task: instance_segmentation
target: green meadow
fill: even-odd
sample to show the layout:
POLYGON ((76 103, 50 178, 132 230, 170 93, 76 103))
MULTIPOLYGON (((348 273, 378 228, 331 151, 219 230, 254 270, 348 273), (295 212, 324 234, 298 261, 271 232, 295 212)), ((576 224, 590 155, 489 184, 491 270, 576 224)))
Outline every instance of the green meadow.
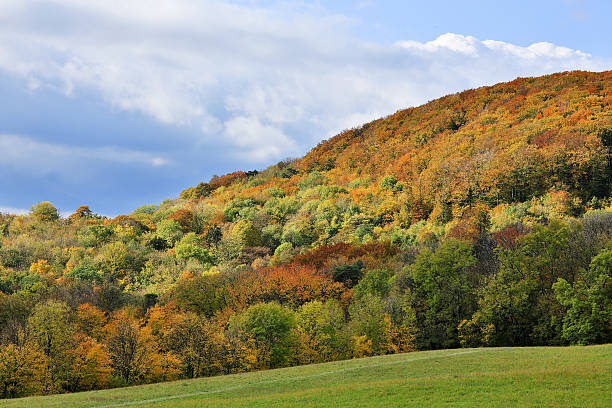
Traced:
POLYGON ((458 407, 610 407, 612 403, 612 345, 582 347, 541 347, 461 349, 416 352, 224 376, 80 393, 6 400, 0 402, 0 407, 55 407, 59 408, 82 407, 340 407, 393 407, 397 406, 458 407))

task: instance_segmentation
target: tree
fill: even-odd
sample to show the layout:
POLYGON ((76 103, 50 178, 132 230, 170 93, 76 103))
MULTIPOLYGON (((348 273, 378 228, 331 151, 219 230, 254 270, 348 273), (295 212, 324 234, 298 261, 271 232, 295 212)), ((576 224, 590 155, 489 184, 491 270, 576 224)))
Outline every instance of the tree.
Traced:
POLYGON ((160 237, 166 240, 171 247, 183 236, 183 231, 180 224, 176 221, 172 219, 165 219, 158 224, 156 234, 160 237))
POLYGON ((296 314, 296 319, 299 343, 298 346, 298 359, 301 364, 309 364, 335 360, 346 356, 348 345, 343 343, 343 337, 341 331, 344 326, 344 313, 340 305, 337 301, 328 301, 324 303, 320 301, 316 300, 305 304, 300 307, 296 314))
POLYGON ((261 352, 259 363, 260 368, 272 368, 281 367, 287 365, 292 356, 292 352, 295 346, 295 337, 293 331, 296 325, 294 313, 288 308, 281 306, 276 303, 262 303, 252 306, 240 314, 232 317, 230 321, 230 327, 242 333, 256 342, 258 348, 261 352))
POLYGON ((40 259, 37 261, 32 263, 30 267, 30 273, 44 276, 48 274, 51 269, 51 267, 46 259, 40 259))
POLYGON ((376 269, 368 272, 354 288, 355 297, 360 298, 368 294, 382 298, 387 296, 391 288, 390 280, 392 276, 390 272, 384 269, 376 269))
POLYGON ((347 265, 338 266, 332 270, 332 276, 335 282, 341 282, 350 289, 357 284, 361 278, 363 274, 363 263, 361 260, 357 260, 355 263, 347 265))
POLYGON ((183 372, 188 378, 194 378, 202 376, 222 375, 224 366, 226 337, 224 331, 213 323, 191 312, 181 313, 176 310, 162 307, 157 307, 150 312, 150 325, 154 327, 153 334, 159 339, 159 343, 163 348, 172 352, 180 358, 183 372))
POLYGON ((85 337, 80 339, 77 346, 72 352, 74 360, 70 375, 69 389, 72 391, 83 391, 104 388, 109 384, 110 376, 112 371, 111 366, 111 361, 108 355, 101 345, 95 340, 89 337, 85 337))
POLYGON ((274 256, 271 262, 272 265, 276 265, 285 263, 289 261, 293 252, 293 245, 289 242, 285 242, 276 247, 274 252, 274 256))
POLYGON ((41 393, 47 388, 46 380, 47 368, 47 358, 44 354, 29 346, 20 346, 13 344, 0 345, 0 394, 2 398, 12 398, 41 393))
POLYGON ((585 273, 583 279, 576 280, 573 286, 561 277, 553 286, 557 299, 567 310, 563 322, 563 338, 572 344, 581 344, 608 343, 612 341, 612 304, 610 300, 612 296, 612 250, 604 249, 592 260, 589 271, 585 273))
POLYGON ((175 247, 175 253, 177 258, 184 259, 194 259, 203 264, 212 264, 214 260, 211 254, 199 245, 202 241, 200 237, 196 236, 195 233, 187 233, 175 247))
POLYGON ((130 254, 126 245, 122 241, 118 241, 107 244, 103 247, 100 252, 101 263, 107 276, 112 279, 120 279, 125 276, 130 266, 130 254))
POLYGON ((76 321, 78 327, 81 332, 94 339, 100 341, 103 337, 104 331, 103 329, 107 322, 107 319, 103 312, 95 306, 88 304, 82 304, 77 307, 77 317, 76 321))
POLYGON ((213 264, 213 257, 204 249, 200 247, 194 245, 188 244, 178 244, 175 249, 175 253, 177 258, 184 259, 193 259, 197 260, 201 264, 213 264))
POLYGON ((183 232, 187 232, 191 229, 193 222, 193 213, 186 209, 180 209, 171 214, 168 218, 169 220, 173 220, 177 222, 181 228, 183 232))
POLYGON ((99 283, 103 281, 103 275, 101 271, 94 265, 90 262, 86 261, 77 265, 68 271, 65 276, 70 278, 83 281, 87 281, 99 283))
POLYGON ((261 269, 255 272, 245 272, 229 287, 227 299, 237 308, 242 308, 260 302, 277 302, 283 305, 287 304, 293 307, 298 307, 305 303, 315 300, 323 301, 332 298, 339 298, 344 288, 341 284, 334 282, 329 278, 319 273, 312 268, 299 265, 281 266, 261 269))
POLYGON ((38 218, 40 220, 46 222, 51 222, 57 220, 59 216, 58 210, 48 201, 43 201, 31 207, 31 214, 38 218))
POLYGON ((65 387, 69 381, 68 375, 72 361, 70 352, 73 345, 73 335, 75 332, 75 327, 72 321, 72 314, 70 309, 66 303, 53 300, 46 301, 48 302, 36 305, 27 322, 27 336, 48 358, 49 365, 51 370, 51 376, 53 383, 61 387, 65 387))
POLYGON ((476 308, 476 297, 470 284, 470 268, 475 264, 475 260, 470 243, 454 240, 448 240, 435 251, 425 250, 419 255, 411 269, 411 276, 414 281, 413 293, 414 297, 414 308, 417 314, 419 346, 423 348, 446 348, 457 347, 459 343, 457 327, 462 320, 470 317, 476 308))
POLYGON ((174 289, 172 296, 178 307, 182 310, 195 312, 203 315, 207 317, 212 317, 215 313, 226 305, 225 291, 218 276, 214 275, 200 275, 202 276, 184 278, 179 280, 174 289))
POLYGON ((312 224, 311 220, 302 218, 297 218, 285 224, 281 238, 282 242, 290 242, 295 247, 304 246, 312 244, 316 239, 315 231, 312 224))
POLYGON ((262 241, 261 235, 261 231, 250 221, 244 220, 239 220, 234 226, 232 230, 232 235, 240 242, 243 247, 253 247, 260 246, 262 241))
POLYGON ((354 349, 353 353, 355 357, 360 357, 379 354, 386 354, 389 344, 389 340, 387 336, 387 321, 381 298, 367 294, 351 305, 349 308, 350 319, 348 327, 353 340, 353 345, 354 349))
MULTIPOLYGON (((533 231, 518 240, 516 249, 498 249, 498 256, 500 267, 499 272, 489 280, 479 301, 479 310, 477 327, 486 334, 489 344, 497 346, 558 345, 565 343, 562 337, 564 309, 557 299, 552 285, 560 278, 573 284, 577 270, 581 270, 581 263, 573 242, 576 238, 572 236, 572 231, 565 223, 552 222, 547 226, 536 225, 533 231)), ((580 251, 587 252, 591 249, 580 247, 580 251)))
POLYGON ((93 213, 92 212, 87 205, 82 205, 77 208, 72 216, 76 218, 87 218, 92 217, 93 213))
POLYGON ((214 224, 213 225, 209 227, 204 237, 204 238, 206 242, 209 246, 214 246, 216 247, 221 240, 222 238, 222 232, 218 225, 214 224))
POLYGON ((150 359, 151 353, 145 338, 138 324, 130 318, 125 313, 121 313, 116 320, 110 323, 109 332, 107 343, 111 365, 114 374, 121 379, 127 384, 132 384, 144 382, 151 363, 150 359))
POLYGON ((382 189, 394 192, 398 192, 403 190, 403 186, 402 183, 399 183, 396 177, 391 175, 390 175, 383 177, 380 182, 380 186, 382 189))

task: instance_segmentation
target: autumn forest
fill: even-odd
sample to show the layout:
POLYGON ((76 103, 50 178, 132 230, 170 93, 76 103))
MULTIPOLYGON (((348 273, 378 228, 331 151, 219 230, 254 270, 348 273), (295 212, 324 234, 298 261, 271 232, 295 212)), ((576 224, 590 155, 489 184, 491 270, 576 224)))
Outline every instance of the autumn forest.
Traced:
POLYGON ((576 71, 507 82, 450 95, 349 130, 319 144, 302 158, 284 160, 261 171, 236 171, 182 190, 180 197, 137 208, 131 214, 109 218, 96 214, 94 203, 84 203, 71 216, 61 217, 52 202, 40 202, 26 215, 0 214, 0 398, 82 391, 422 350, 493 346, 577 345, 612 343, 612 71, 597 73, 576 71))

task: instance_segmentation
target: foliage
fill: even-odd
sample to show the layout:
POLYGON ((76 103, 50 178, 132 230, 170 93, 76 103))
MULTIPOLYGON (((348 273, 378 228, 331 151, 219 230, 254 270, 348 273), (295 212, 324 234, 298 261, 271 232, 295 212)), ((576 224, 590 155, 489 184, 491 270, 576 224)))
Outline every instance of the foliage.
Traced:
POLYGON ((302 159, 288 159, 262 171, 234 172, 184 190, 179 197, 110 219, 92 213, 86 205, 64 220, 49 202, 39 203, 26 215, 0 215, 0 382, 5 397, 94 389, 175 379, 243 372, 250 370, 435 348, 585 344, 610 342, 612 199, 611 73, 569 72, 537 78, 520 78, 511 82, 450 95, 346 131, 320 144, 302 159))
POLYGON ((419 346, 426 348, 444 348, 455 347, 459 345, 458 335, 456 329, 460 322, 471 315, 476 310, 476 297, 470 285, 470 269, 475 263, 470 244, 459 241, 449 240, 434 251, 425 251, 421 253, 410 270, 410 276, 414 282, 412 292, 414 297, 413 306, 417 313, 417 317, 419 332, 418 336, 419 346))
POLYGON ((242 313, 233 317, 230 323, 231 327, 256 341, 262 353, 258 365, 263 368, 272 368, 284 366, 288 363, 292 355, 292 350, 295 345, 295 339, 293 331, 296 325, 294 311, 274 303, 262 303, 251 306, 242 313))
POLYGON ((51 222, 56 220, 60 217, 58 211, 49 201, 44 201, 37 204, 31 208, 31 212, 33 216, 37 217, 40 221, 51 222))
POLYGON ((612 251, 605 249, 592 260, 588 273, 584 273, 584 278, 576 281, 572 287, 565 279, 561 278, 553 285, 558 301, 564 306, 568 308, 563 323, 563 338, 573 344, 609 343, 612 339, 612 332, 609 327, 612 322, 612 305, 610 301, 612 297, 612 251))
POLYGON ((45 389, 46 377, 46 359, 45 355, 30 347, 10 344, 0 346, 0 388, 2 392, 2 398, 11 398, 34 394, 42 393, 45 389))

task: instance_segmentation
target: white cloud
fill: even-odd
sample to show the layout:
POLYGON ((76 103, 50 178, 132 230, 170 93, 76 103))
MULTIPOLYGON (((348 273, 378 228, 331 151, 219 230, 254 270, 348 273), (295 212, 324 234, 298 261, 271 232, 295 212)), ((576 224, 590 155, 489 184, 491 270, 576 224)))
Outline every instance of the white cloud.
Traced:
MULTIPOLYGON (((137 0, 129 1, 89 0, 38 0, 35 7, 20 0, 4 0, 0 5, 0 69, 24 78, 24 85, 34 92, 42 87, 53 88, 78 98, 81 91, 94 91, 117 109, 144 113, 165 124, 196 129, 199 136, 191 142, 196 145, 204 140, 222 141, 247 161, 262 163, 300 153, 320 140, 341 130, 451 92, 524 76, 574 69, 601 70, 610 68, 610 63, 579 51, 547 43, 536 43, 528 47, 456 34, 445 34, 429 42, 401 41, 391 45, 367 43, 351 35, 351 20, 315 7, 279 5, 264 9, 255 2, 230 3, 212 0, 137 0)), ((163 159, 144 154, 123 153, 101 148, 95 151, 79 151, 81 156, 93 155, 99 158, 115 156, 117 160, 136 160, 154 165, 167 164, 163 159)))
POLYGON ((269 161, 273 158, 278 157, 284 153, 295 151, 295 142, 288 137, 277 127, 262 124, 256 117, 237 117, 226 122, 224 133, 232 144, 240 148, 238 155, 256 160, 262 162, 269 161))
POLYGON ((23 215, 27 214, 30 211, 23 209, 11 207, 0 206, 0 213, 4 214, 23 215))
POLYGON ((155 167, 167 165, 170 161, 147 152, 122 149, 114 147, 101 147, 89 148, 77 147, 41 142, 22 136, 10 134, 0 134, 0 151, 2 151, 2 168, 12 168, 20 172, 42 174, 56 172, 70 173, 77 177, 74 171, 81 171, 93 161, 104 161, 112 163, 144 165, 155 167))

